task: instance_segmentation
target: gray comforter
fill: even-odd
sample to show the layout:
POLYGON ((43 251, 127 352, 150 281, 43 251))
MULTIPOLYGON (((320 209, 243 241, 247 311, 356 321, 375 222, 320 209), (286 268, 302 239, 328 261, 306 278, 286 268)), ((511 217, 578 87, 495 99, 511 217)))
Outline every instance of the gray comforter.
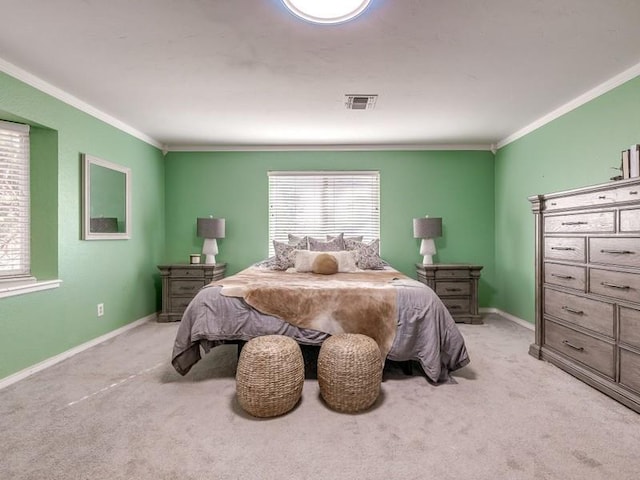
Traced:
MULTIPOLYGON (((313 330, 299 328, 275 317, 262 314, 248 305, 240 298, 220 295, 221 286, 212 284, 203 288, 194 298, 185 311, 178 330, 173 349, 172 364, 181 375, 187 374, 191 367, 201 359, 200 346, 206 352, 213 347, 230 341, 247 340, 263 335, 278 334, 291 337, 301 344, 312 345, 321 345, 330 334, 313 330)), ((463 338, 451 316, 439 298, 429 287, 413 279, 404 278, 393 281, 397 291, 398 325, 394 341, 387 358, 396 361, 416 360, 420 363, 429 380, 436 383, 445 382, 449 379, 449 373, 468 364, 469 360, 463 338)))

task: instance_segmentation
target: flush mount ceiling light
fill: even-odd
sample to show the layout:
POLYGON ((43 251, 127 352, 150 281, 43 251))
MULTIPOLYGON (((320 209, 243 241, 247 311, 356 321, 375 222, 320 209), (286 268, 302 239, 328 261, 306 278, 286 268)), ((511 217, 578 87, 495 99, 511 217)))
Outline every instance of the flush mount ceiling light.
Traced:
POLYGON ((332 24, 345 22, 352 19, 362 13, 370 4, 371 0, 282 0, 286 7, 297 16, 310 22, 324 24, 332 24))

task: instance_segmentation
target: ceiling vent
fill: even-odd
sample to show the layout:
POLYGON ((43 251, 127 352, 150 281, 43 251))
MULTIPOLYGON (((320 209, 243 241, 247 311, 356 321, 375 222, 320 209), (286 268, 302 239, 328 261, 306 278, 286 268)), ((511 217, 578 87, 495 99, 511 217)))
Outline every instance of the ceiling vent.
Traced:
POLYGON ((365 110, 374 108, 378 97, 378 95, 345 95, 345 105, 347 109, 356 110, 365 110))

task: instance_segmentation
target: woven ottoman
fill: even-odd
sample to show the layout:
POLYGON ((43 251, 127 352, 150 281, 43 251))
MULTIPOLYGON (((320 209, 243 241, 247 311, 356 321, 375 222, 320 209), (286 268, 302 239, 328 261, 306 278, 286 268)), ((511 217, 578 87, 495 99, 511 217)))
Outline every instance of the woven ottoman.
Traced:
POLYGON ((380 350, 376 342, 368 336, 357 334, 340 334, 329 337, 322 345, 317 360, 317 374, 321 396, 330 408, 342 412, 353 413, 367 409, 376 401, 380 391, 383 367, 380 350))
POLYGON ((278 335, 269 335, 251 339, 242 349, 238 362, 236 374, 236 393, 238 401, 242 408, 250 414, 256 417, 271 417, 281 415, 291 410, 300 399, 304 381, 304 364, 301 350, 296 341, 289 337, 278 335))

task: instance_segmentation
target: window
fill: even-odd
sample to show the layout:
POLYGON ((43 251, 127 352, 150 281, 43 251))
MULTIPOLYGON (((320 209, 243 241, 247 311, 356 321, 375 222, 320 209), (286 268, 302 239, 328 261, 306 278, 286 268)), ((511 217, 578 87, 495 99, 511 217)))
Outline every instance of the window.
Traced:
POLYGON ((379 171, 285 172, 269 172, 269 256, 274 254, 272 240, 287 242, 289 233, 299 235, 308 235, 321 238, 343 232, 347 235, 362 235, 365 242, 379 237, 379 171))
POLYGON ((29 167, 30 158, 29 127, 24 125, 0 121, 0 226, 0 280, 7 279, 17 279, 30 276, 30 190, 29 167))

